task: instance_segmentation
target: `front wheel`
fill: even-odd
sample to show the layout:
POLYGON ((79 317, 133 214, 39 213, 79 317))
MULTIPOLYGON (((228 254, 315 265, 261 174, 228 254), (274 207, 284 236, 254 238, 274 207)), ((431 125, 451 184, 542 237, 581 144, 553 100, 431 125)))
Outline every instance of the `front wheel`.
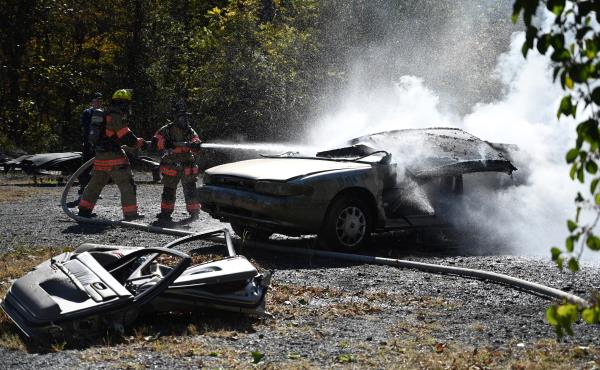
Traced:
POLYGON ((349 196, 343 196, 334 201, 331 205, 327 213, 323 227, 318 235, 321 243, 328 247, 340 250, 347 250, 352 251, 357 250, 367 243, 372 229, 373 221, 373 213, 368 202, 361 198, 349 196))

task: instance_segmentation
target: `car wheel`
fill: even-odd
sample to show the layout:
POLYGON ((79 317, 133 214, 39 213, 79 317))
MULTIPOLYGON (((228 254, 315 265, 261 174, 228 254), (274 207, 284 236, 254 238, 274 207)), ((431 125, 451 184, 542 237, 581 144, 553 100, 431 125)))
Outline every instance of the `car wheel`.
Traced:
POLYGON ((243 225, 235 224, 231 224, 233 231, 243 240, 268 240, 273 233, 266 231, 253 228, 247 227, 243 225))
POLYGON ((340 250, 348 250, 352 251, 361 248, 368 241, 372 229, 373 219, 371 208, 366 200, 359 198, 348 196, 343 196, 332 203, 325 218, 324 224, 319 236, 320 241, 324 246, 340 250))

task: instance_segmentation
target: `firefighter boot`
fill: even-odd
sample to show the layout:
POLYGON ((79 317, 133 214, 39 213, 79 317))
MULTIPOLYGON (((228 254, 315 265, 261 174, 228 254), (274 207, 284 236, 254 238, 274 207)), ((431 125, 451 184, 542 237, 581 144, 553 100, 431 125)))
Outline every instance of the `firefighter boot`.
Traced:
POLYGON ((161 212, 156 215, 158 224, 171 224, 173 221, 171 215, 171 214, 165 212, 161 212))
POLYGON ((140 213, 136 213, 134 214, 129 214, 124 216, 123 220, 126 221, 131 221, 145 218, 145 215, 140 213))
POLYGON ((91 212, 90 210, 80 209, 78 213, 79 218, 80 217, 91 218, 96 217, 96 214, 91 212))

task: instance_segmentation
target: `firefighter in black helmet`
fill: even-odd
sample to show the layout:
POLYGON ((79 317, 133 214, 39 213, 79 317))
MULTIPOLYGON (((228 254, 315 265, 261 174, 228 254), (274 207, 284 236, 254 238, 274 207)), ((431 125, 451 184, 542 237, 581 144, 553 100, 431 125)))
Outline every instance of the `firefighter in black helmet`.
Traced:
POLYGON ((181 100, 175 105, 174 114, 175 121, 160 128, 154 135, 151 146, 155 150, 161 153, 160 169, 164 186, 161 198, 161 211, 157 216, 159 223, 169 223, 173 220, 171 216, 174 211, 177 185, 181 180, 187 211, 190 216, 190 220, 196 220, 199 214, 200 206, 196 194, 196 183, 199 171, 196 161, 200 140, 197 134, 190 124, 189 119, 190 113, 187 112, 185 102, 181 100), (177 143, 186 143, 192 145, 184 146, 177 146, 177 143))

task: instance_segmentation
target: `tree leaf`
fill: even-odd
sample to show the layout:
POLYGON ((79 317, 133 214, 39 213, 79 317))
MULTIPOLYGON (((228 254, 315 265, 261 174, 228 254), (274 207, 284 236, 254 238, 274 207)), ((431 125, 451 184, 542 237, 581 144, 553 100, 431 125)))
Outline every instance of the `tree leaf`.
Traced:
POLYGON ((589 235, 586 241, 586 246, 587 244, 588 248, 594 251, 600 251, 600 238, 594 235, 589 235))
POLYGON ((552 47, 556 50, 564 49, 565 39, 563 34, 559 33, 555 34, 554 33, 551 37, 550 43, 552 47))
POLYGON ((558 76, 562 69, 560 66, 556 66, 558 67, 554 67, 553 72, 553 82, 555 82, 557 77, 558 77, 558 76))
POLYGON ((581 316, 584 321, 589 324, 598 324, 599 322, 599 316, 598 312, 599 306, 594 306, 596 307, 584 308, 582 312, 581 316))
POLYGON ((563 323, 572 323, 576 321, 578 317, 578 309, 577 305, 571 304, 562 304, 557 307, 556 311, 556 315, 559 321, 563 321, 563 323))
POLYGON ((576 223, 572 220, 567 220, 567 226, 570 232, 572 233, 578 227, 577 223, 576 223))
POLYGON ((546 309, 546 318, 549 324, 553 326, 555 326, 559 325, 559 324, 556 312, 557 311, 557 307, 553 305, 553 306, 550 307, 546 309))
POLYGON ((527 58, 528 50, 529 52, 529 47, 527 43, 528 42, 524 42, 521 49, 522 54, 524 58, 527 58))
POLYGON ((572 180, 576 179, 575 178, 575 176, 577 169, 577 163, 573 163, 573 165, 571 167, 569 175, 572 180))
POLYGON ((552 260, 555 261, 557 260, 562 252, 561 251, 558 247, 552 247, 551 250, 552 260))
POLYGON ((586 166, 586 171, 591 174, 596 174, 598 167, 596 163, 592 160, 591 159, 587 161, 586 166))
MULTIPOLYGON (((566 74, 565 77, 565 85, 567 88, 572 90, 574 87, 574 80, 572 79, 570 74, 566 74)), ((572 113, 573 109, 573 107, 571 107, 571 112, 569 113, 572 113)))
POLYGON ((524 0, 515 0, 513 4, 512 22, 515 23, 517 22, 518 18, 519 15, 523 7, 523 4, 524 0))
POLYGON ((572 236, 568 236, 566 240, 565 245, 566 250, 570 253, 573 252, 574 248, 574 239, 572 236))
POLYGON ((591 98, 594 103, 598 105, 600 105, 600 87, 595 87, 591 94, 591 98))
POLYGON ((537 45, 536 46, 539 53, 543 55, 546 53, 550 44, 550 35, 546 34, 542 34, 544 35, 539 36, 537 41, 537 45))
POLYGON ((570 60, 571 59, 571 55, 569 51, 567 49, 563 48, 558 48, 552 53, 550 57, 552 61, 557 62, 565 62, 570 60))
POLYGON ((585 179, 584 171, 583 167, 579 167, 577 171, 577 178, 580 183, 584 183, 585 179))
POLYGON ((590 31, 592 31, 592 29, 593 28, 585 26, 587 27, 583 27, 577 30, 576 34, 576 38, 579 40, 583 39, 584 36, 590 31))
POLYGON ((572 272, 576 272, 579 271, 579 263, 577 259, 578 258, 573 257, 569 259, 568 263, 568 267, 572 272))
POLYGON ((596 194, 594 198, 595 198, 595 204, 599 206, 600 206, 600 193, 596 194))
POLYGON ((590 76, 590 68, 588 64, 580 63, 576 64, 572 64, 569 74, 574 82, 580 83, 584 83, 590 76))
POLYGON ((592 180, 591 184, 590 185, 590 193, 593 194, 597 191, 596 190, 598 184, 600 180, 599 178, 592 180))
POLYGON ((546 4, 547 9, 554 13, 556 16, 560 16, 563 11, 565 7, 565 0, 548 0, 546 4))
POLYGON ((580 15, 580 16, 584 16, 588 15, 591 11, 593 11, 595 6, 597 6, 597 3, 592 1, 581 1, 583 2, 578 2, 578 11, 580 15))
POLYGON ((577 148, 573 148, 568 151, 566 157, 566 162, 569 163, 573 163, 578 156, 579 152, 579 149, 577 148))
POLYGON ((561 255, 556 261, 557 267, 562 271, 564 263, 564 259, 561 255))
POLYGON ((526 32, 526 36, 525 43, 527 46, 527 48, 532 49, 534 46, 534 41, 537 35, 537 28, 532 26, 528 26, 526 32))
POLYGON ((560 118, 561 114, 563 114, 567 116, 571 114, 572 106, 571 97, 572 96, 568 95, 561 100, 557 114, 557 118, 560 118))

